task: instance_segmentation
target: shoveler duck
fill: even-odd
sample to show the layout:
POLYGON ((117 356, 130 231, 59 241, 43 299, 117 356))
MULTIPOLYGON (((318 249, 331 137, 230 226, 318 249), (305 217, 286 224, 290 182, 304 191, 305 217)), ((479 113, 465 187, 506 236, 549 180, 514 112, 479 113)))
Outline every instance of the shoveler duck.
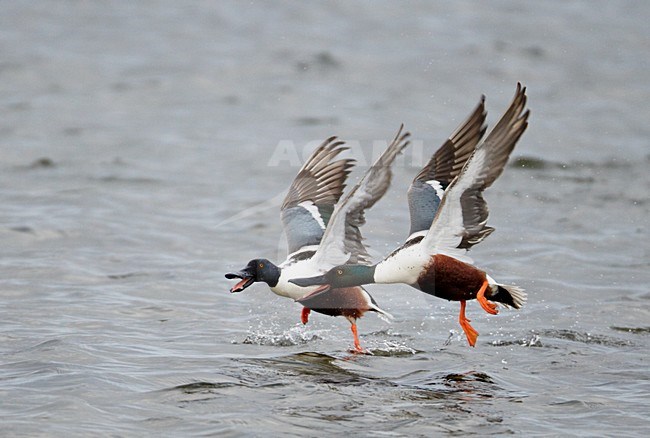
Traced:
POLYGON ((521 308, 526 300, 526 295, 520 287, 498 283, 484 271, 472 265, 472 261, 466 254, 471 247, 479 243, 495 230, 487 225, 488 208, 482 194, 500 175, 515 145, 527 127, 529 111, 524 111, 526 100, 525 89, 518 83, 514 98, 508 109, 482 143, 476 147, 458 175, 444 191, 440 205, 428 230, 418 231, 419 225, 427 220, 423 213, 431 204, 424 201, 420 174, 409 189, 409 199, 411 218, 411 233, 404 244, 375 265, 343 264, 333 268, 323 275, 307 278, 294 278, 290 282, 304 287, 320 285, 319 291, 376 283, 405 283, 428 294, 445 299, 460 302, 459 322, 470 346, 475 346, 478 334, 465 316, 466 300, 476 299, 486 312, 493 315, 498 313, 495 302, 517 309, 521 308))
POLYGON ((387 191, 392 175, 391 166, 397 156, 409 143, 410 133, 402 133, 403 125, 392 142, 373 166, 368 170, 363 178, 363 206, 342 220, 343 233, 326 232, 333 216, 334 206, 339 200, 345 185, 345 181, 354 163, 353 159, 330 161, 345 149, 343 142, 334 137, 328 139, 314 152, 301 169, 291 185, 281 208, 281 217, 287 237, 290 255, 279 266, 264 258, 252 259, 243 270, 226 274, 227 279, 241 279, 230 289, 231 293, 242 291, 255 282, 265 282, 275 294, 293 299, 303 305, 301 320, 306 325, 311 310, 331 316, 344 316, 350 321, 356 351, 363 351, 359 343, 356 320, 369 310, 391 318, 390 314, 381 309, 367 291, 359 286, 329 290, 327 296, 310 296, 319 287, 301 287, 288 282, 290 278, 320 274, 330 268, 346 261, 353 263, 368 263, 369 256, 365 247, 361 242, 360 228, 365 221, 362 211, 373 206, 387 191), (344 243, 346 233, 353 238, 344 243), (332 251, 333 247, 340 248, 340 252, 332 251))

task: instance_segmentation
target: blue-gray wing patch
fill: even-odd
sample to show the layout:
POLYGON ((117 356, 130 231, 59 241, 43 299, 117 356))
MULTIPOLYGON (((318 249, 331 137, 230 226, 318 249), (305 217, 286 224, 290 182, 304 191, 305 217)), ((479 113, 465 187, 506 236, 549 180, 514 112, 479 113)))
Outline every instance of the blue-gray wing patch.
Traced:
POLYGON ((417 232, 429 229, 432 223, 440 203, 444 190, 442 186, 439 182, 434 180, 430 183, 416 180, 411 185, 408 191, 408 199, 411 221, 410 235, 417 232))
POLYGON ((289 254, 292 254, 305 246, 318 245, 334 209, 334 205, 339 201, 345 187, 345 182, 354 164, 355 159, 341 159, 333 161, 336 156, 346 149, 343 142, 334 137, 330 137, 317 148, 303 166, 292 183, 281 207, 281 217, 288 241, 289 254))
POLYGON ((282 210, 281 217, 287 238, 289 254, 291 254, 306 246, 317 246, 320 242, 326 226, 325 216, 328 220, 333 210, 333 206, 327 205, 318 207, 309 201, 305 201, 299 205, 282 210))

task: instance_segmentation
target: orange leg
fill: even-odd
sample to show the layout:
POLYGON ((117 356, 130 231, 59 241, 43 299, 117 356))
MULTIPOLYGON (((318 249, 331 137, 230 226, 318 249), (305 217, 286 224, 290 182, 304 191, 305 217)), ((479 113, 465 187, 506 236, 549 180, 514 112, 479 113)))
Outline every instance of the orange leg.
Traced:
POLYGON ((303 324, 307 324, 309 319, 309 315, 311 311, 309 308, 305 307, 303 307, 301 314, 301 321, 303 324))
POLYGON ((466 335, 468 342, 470 346, 474 347, 478 336, 478 332, 469 324, 470 320, 466 318, 465 313, 466 301, 462 300, 460 303, 461 305, 459 317, 459 323, 466 335))
POLYGON ((355 352, 360 353, 365 353, 365 350, 361 347, 360 342, 358 336, 358 332, 357 328, 356 323, 352 323, 351 326, 351 330, 353 334, 354 340, 355 352))
POLYGON ((498 312, 496 304, 487 300, 484 295, 485 292, 488 286, 487 280, 485 280, 477 294, 476 298, 483 309, 488 313, 494 315, 498 314, 498 312))

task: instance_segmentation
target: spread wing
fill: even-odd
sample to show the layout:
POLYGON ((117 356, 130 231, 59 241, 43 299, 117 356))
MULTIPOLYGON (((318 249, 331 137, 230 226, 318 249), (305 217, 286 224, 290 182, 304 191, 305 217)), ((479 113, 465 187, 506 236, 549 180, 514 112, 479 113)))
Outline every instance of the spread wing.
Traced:
POLYGON ((432 254, 441 252, 462 259, 469 260, 464 254, 474 245, 480 242, 495 229, 486 225, 489 211, 482 192, 493 183, 502 172, 512 150, 527 127, 529 111, 524 111, 526 100, 525 89, 518 82, 515 96, 510 106, 483 142, 476 149, 465 165, 460 174, 447 189, 434 220, 423 242, 432 254))
POLYGON ((456 130, 437 151, 414 179, 407 193, 411 222, 408 241, 419 235, 425 235, 433 220, 445 190, 453 180, 460 172, 486 131, 485 119, 487 114, 485 108, 485 99, 483 95, 479 103, 472 113, 456 130))
POLYGON ((392 176, 391 166, 397 156, 409 143, 410 132, 403 133, 403 124, 392 142, 377 160, 366 172, 362 178, 357 184, 336 207, 322 239, 321 243, 312 259, 318 267, 329 268, 343 263, 365 264, 370 262, 370 257, 363 243, 360 228, 365 222, 364 211, 374 205, 386 192, 390 184, 392 176))
POLYGON ((313 153, 300 170, 291 185, 281 207, 281 217, 288 242, 289 253, 292 254, 305 247, 313 246, 312 250, 319 244, 334 209, 334 205, 339 201, 345 187, 345 182, 354 164, 355 159, 343 159, 332 161, 341 152, 348 149, 337 137, 330 137, 321 144, 313 153))

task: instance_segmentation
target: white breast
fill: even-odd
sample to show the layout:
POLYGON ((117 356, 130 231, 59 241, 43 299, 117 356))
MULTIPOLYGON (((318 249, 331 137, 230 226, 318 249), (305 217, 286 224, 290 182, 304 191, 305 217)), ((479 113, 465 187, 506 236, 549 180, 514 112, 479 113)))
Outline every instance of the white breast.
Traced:
POLYGON ((386 259, 377 265, 374 276, 376 283, 405 283, 417 287, 417 280, 423 268, 428 262, 430 257, 423 251, 420 244, 416 244, 402 250, 386 259))
POLYGON ((290 279, 299 278, 311 277, 323 274, 316 268, 311 260, 302 260, 285 266, 284 262, 281 266, 281 273, 277 286, 270 288, 275 294, 295 300, 299 299, 316 290, 320 286, 301 287, 289 282, 290 279))

